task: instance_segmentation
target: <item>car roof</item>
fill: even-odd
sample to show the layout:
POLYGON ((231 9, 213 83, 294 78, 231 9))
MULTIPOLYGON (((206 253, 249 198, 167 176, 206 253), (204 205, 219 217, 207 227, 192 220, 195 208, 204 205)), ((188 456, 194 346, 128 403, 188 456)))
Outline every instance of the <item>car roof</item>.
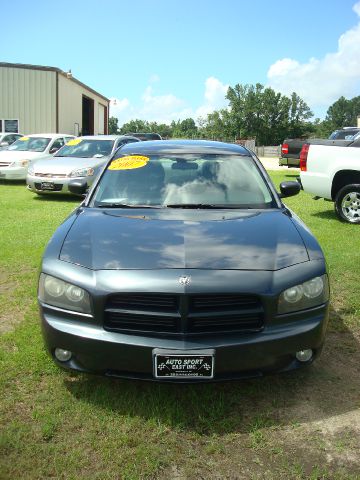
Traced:
POLYGON ((87 136, 83 136, 78 138, 84 139, 97 140, 115 140, 121 138, 127 138, 130 136, 124 135, 89 135, 87 136))
POLYGON ((244 147, 240 145, 214 141, 200 140, 156 140, 152 141, 147 141, 132 143, 122 146, 121 153, 128 152, 154 154, 227 154, 236 155, 251 156, 251 153, 244 147))
POLYGON ((7 135, 18 135, 23 136, 23 134, 22 133, 14 132, 1 132, 0 130, 0 136, 7 135))
POLYGON ((55 133, 57 134, 51 133, 43 133, 39 134, 28 134, 23 136, 30 137, 46 137, 50 138, 65 137, 74 137, 74 135, 67 134, 61 133, 55 133))

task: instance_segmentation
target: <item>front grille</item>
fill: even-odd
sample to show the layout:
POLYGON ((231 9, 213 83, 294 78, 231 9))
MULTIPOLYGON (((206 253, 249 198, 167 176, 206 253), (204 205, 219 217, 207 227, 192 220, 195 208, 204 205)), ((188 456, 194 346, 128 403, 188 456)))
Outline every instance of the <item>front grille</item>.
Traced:
POLYGON ((44 173, 36 172, 35 171, 34 176, 38 177, 51 178, 66 178, 67 176, 67 174, 49 173, 44 173))
POLYGON ((0 167, 7 167, 13 162, 0 162, 0 167))
POLYGON ((156 294, 119 294, 109 297, 105 307, 104 328, 112 331, 142 333, 159 333, 179 335, 192 335, 218 333, 244 332, 258 331, 263 328, 264 318, 264 311, 260 298, 253 295, 230 294, 190 295, 156 294))
POLYGON ((159 332, 176 333, 178 330, 178 318, 175 316, 144 315, 140 315, 136 313, 111 311, 107 310, 106 325, 107 329, 121 331, 154 332, 159 332))
POLYGON ((156 312, 161 312, 165 311, 174 312, 178 312, 178 298, 176 295, 158 294, 154 295, 150 294, 124 294, 111 297, 108 302, 108 308, 131 309, 131 310, 136 309, 148 311, 154 310, 156 312))
POLYGON ((35 187, 37 190, 52 191, 61 191, 63 186, 62 184, 54 184, 54 188, 52 189, 46 189, 44 190, 41 183, 34 183, 35 187))
POLYGON ((259 301, 258 297, 254 296, 247 295, 221 294, 216 295, 197 295, 189 297, 190 301, 190 311, 226 310, 241 309, 245 307, 256 307, 259 301))

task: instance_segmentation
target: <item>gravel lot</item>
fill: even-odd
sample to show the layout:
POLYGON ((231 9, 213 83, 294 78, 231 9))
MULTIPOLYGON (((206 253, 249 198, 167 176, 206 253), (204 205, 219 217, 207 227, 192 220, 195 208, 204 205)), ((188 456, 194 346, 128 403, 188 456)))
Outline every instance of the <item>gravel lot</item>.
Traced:
POLYGON ((278 157, 258 157, 261 162, 266 169, 269 170, 300 170, 297 168, 289 168, 285 166, 279 166, 279 161, 278 157))

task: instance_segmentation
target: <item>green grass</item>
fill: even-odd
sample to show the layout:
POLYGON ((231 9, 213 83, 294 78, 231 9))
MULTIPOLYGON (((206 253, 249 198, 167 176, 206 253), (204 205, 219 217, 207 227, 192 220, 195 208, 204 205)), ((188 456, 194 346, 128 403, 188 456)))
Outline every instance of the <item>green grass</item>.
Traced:
MULTIPOLYGON (((358 281, 360 270, 360 227, 341 223, 336 219, 331 203, 313 200, 303 192, 285 202, 301 217, 317 237, 325 252, 329 266, 332 291, 332 311, 328 347, 316 365, 306 370, 249 381, 195 386, 153 384, 70 374, 57 368, 46 355, 42 342, 36 302, 37 275, 42 253, 47 242, 56 228, 78 203, 76 199, 38 198, 27 192, 22 184, 11 184, 2 182, 0 188, 0 378, 0 479, 38 478, 90 479, 187 478, 340 478, 359 478, 360 463, 348 460, 357 449, 359 432, 353 420, 329 435, 318 426, 354 413, 360 421, 358 354, 360 298, 358 294, 358 281)), ((293 177, 292 173, 282 171, 271 174, 276 185, 293 177)))

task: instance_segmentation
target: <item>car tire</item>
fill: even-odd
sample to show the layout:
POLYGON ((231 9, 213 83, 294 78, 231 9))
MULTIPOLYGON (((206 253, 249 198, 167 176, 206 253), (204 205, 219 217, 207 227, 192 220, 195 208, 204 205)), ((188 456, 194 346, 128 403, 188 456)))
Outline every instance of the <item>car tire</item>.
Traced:
POLYGON ((350 223, 356 224, 360 224, 360 184, 350 184, 352 185, 347 185, 340 189, 335 198, 335 211, 340 220, 350 223))

